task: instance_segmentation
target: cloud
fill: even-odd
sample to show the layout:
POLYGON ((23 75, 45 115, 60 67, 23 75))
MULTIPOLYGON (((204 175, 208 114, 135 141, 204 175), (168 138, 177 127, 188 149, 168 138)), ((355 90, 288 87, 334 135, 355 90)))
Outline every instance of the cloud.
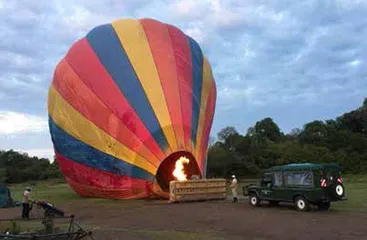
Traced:
MULTIPOLYGON (((47 93, 56 63, 63 57, 72 43, 84 36, 94 26, 107 23, 119 18, 138 18, 149 17, 177 26, 200 43, 201 47, 211 63, 218 90, 217 109, 214 121, 213 133, 228 125, 236 125, 240 129, 245 129, 255 121, 266 116, 272 116, 282 128, 287 129, 301 126, 309 119, 335 117, 339 114, 359 106, 367 91, 367 47, 364 41, 367 37, 366 0, 327 0, 323 1, 311 0, 300 1, 288 0, 221 0, 187 0, 183 1, 169 0, 110 0, 96 1, 84 0, 46 1, 20 0, 6 1, 0 0, 0 97, 2 118, 9 118, 9 112, 34 121, 26 128, 47 128, 46 122, 37 116, 47 116, 47 93)), ((45 142, 38 146, 17 147, 21 149, 49 149, 45 142)), ((11 125, 16 132, 19 136, 26 130, 21 127, 11 125)), ((5 134, 2 127, 0 134, 5 134)))
POLYGON ((338 8, 349 10, 357 8, 366 8, 367 6, 367 1, 365 0, 336 0, 336 4, 338 8))
POLYGON ((349 63, 350 66, 355 67, 359 66, 361 63, 361 61, 357 59, 355 60, 354 60, 350 62, 349 63))
POLYGON ((40 117, 21 113, 13 112, 7 111, 9 112, 1 111, 0 112, 0 134, 12 134, 10 135, 18 134, 38 132, 41 132, 46 130, 48 125, 46 120, 40 117))
POLYGON ((197 9, 196 6, 198 2, 197 1, 193 1, 189 0, 187 1, 176 1, 172 6, 172 10, 179 14, 180 14, 183 16, 189 16, 197 9))
POLYGON ((52 163, 53 162, 55 153, 53 149, 49 149, 45 148, 47 149, 14 149, 14 150, 22 153, 26 153, 30 156, 32 157, 45 158, 49 159, 52 163))
POLYGON ((203 26, 201 26, 198 24, 192 24, 192 26, 188 27, 185 31, 185 33, 194 39, 200 44, 203 43, 206 37, 205 31, 203 30, 203 26))

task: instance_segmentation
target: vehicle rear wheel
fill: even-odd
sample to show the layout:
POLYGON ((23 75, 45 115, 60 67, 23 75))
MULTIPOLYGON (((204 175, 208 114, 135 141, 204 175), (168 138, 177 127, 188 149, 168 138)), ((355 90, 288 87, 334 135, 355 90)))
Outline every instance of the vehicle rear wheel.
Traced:
POLYGON ((309 209, 309 205, 308 201, 304 198, 300 196, 296 197, 294 202, 295 204, 296 209, 300 211, 308 211, 309 209))
POLYGON ((324 203, 320 203, 317 205, 319 210, 328 210, 330 207, 330 202, 322 202, 324 203))
POLYGON ((344 196, 344 187, 343 185, 339 183, 339 184, 336 185, 334 190, 335 190, 336 197, 341 198, 344 196))
POLYGON ((259 206, 260 204, 260 199, 257 195, 257 194, 252 193, 251 195, 250 193, 249 202, 252 206, 259 206))

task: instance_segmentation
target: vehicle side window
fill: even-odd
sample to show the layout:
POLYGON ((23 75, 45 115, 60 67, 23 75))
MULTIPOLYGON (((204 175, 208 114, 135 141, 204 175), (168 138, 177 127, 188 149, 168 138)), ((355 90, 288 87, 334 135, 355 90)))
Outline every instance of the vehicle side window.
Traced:
POLYGON ((306 171, 301 171, 297 172, 288 172, 284 173, 285 179, 285 184, 288 185, 296 186, 311 187, 313 184, 313 179, 312 172, 306 171))
POLYGON ((283 186, 283 176, 282 172, 275 172, 274 175, 274 187, 279 188, 283 186))

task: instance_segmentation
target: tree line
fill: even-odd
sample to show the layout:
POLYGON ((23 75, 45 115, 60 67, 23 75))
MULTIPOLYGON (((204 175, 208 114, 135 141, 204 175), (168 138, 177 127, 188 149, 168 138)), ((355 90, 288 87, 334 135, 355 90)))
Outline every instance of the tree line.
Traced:
POLYGON ((254 126, 250 127, 245 135, 241 135, 234 127, 229 126, 224 128, 218 133, 216 141, 209 147, 207 167, 207 177, 227 177, 232 174, 242 177, 258 176, 262 170, 276 165, 307 162, 314 163, 329 163, 334 162, 340 164, 344 173, 349 173, 354 174, 367 172, 367 98, 365 98, 362 106, 355 110, 344 114, 337 118, 324 121, 316 120, 305 124, 302 129, 293 129, 290 133, 284 134, 272 118, 268 117, 257 122, 254 126))
POLYGON ((12 150, 6 151, 0 150, 0 183, 20 183, 30 181, 42 180, 56 178, 61 178, 62 174, 58 167, 57 160, 52 163, 46 158, 31 157, 26 153, 22 153, 12 150))

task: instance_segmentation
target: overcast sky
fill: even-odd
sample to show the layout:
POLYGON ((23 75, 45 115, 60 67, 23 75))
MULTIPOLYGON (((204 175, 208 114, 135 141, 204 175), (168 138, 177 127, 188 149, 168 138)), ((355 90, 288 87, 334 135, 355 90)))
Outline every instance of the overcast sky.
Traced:
POLYGON ((216 111, 211 135, 215 136, 220 129, 229 125, 234 126, 239 132, 244 134, 248 128, 263 118, 271 116, 285 133, 315 119, 325 120, 336 117, 361 105, 367 91, 367 0, 223 0, 188 0, 184 1, 162 0, 0 0, 0 149, 13 149, 26 151, 33 155, 49 157, 53 155, 52 146, 47 123, 47 94, 52 78, 55 65, 61 59, 73 42, 82 37, 94 26, 110 22, 118 18, 153 18, 176 26, 198 41, 212 66, 218 93, 216 111))

